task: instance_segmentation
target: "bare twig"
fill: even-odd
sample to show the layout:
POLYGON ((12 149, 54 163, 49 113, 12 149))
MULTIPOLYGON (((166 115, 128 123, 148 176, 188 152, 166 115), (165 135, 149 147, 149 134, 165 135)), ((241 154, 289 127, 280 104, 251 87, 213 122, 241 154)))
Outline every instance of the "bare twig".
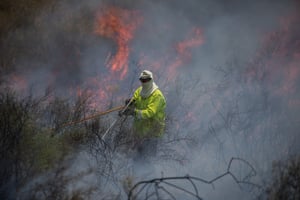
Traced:
MULTIPOLYGON (((149 180, 137 182, 130 190, 128 194, 128 200, 134 199, 140 197, 137 199, 142 199, 141 195, 142 195, 146 187, 147 193, 152 187, 155 192, 150 194, 152 196, 156 196, 156 199, 160 199, 159 195, 163 193, 168 195, 171 199, 177 199, 171 192, 167 190, 165 186, 178 190, 182 191, 187 194, 197 199, 204 199, 200 197, 198 189, 195 183, 197 181, 206 184, 213 185, 213 183, 221 179, 226 176, 231 176, 238 185, 243 184, 250 185, 257 188, 261 189, 261 186, 248 180, 251 177, 256 175, 256 172, 254 168, 250 163, 243 159, 239 158, 231 158, 226 171, 218 176, 210 180, 203 179, 198 177, 194 177, 189 175, 184 176, 170 177, 156 178, 149 180), (241 162, 249 167, 250 167, 250 172, 241 180, 238 179, 231 170, 233 162, 241 162), (181 186, 168 182, 172 180, 184 180, 190 182, 192 185, 193 191, 188 190, 181 186)), ((149 199, 149 193, 145 199, 149 199)))

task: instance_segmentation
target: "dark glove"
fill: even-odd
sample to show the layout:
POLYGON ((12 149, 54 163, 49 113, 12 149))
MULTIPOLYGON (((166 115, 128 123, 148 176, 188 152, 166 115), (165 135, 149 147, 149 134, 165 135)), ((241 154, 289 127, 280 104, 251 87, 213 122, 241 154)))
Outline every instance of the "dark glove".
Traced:
POLYGON ((128 105, 130 106, 134 104, 135 100, 132 100, 132 102, 131 99, 131 98, 127 99, 125 101, 125 106, 128 105), (130 105, 129 102, 131 101, 131 102, 130 105))
POLYGON ((133 116, 135 111, 135 109, 133 106, 129 106, 128 108, 124 110, 124 115, 128 115, 126 116, 131 115, 133 116))
POLYGON ((134 115, 135 108, 133 106, 129 106, 128 108, 127 106, 127 109, 119 111, 119 116, 126 115, 126 116, 133 115, 134 115))

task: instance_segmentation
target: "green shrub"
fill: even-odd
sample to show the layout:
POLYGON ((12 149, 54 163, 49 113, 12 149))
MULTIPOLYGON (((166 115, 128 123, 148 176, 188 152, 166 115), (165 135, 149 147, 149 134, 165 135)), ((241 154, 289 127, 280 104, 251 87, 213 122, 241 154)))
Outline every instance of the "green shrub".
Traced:
POLYGON ((33 173, 39 172, 53 168, 55 164, 56 164, 63 159, 65 155, 69 152, 69 148, 65 146, 64 141, 63 143, 62 137, 55 137, 51 136, 50 132, 44 131, 46 132, 35 133, 29 132, 24 134, 24 138, 22 141, 22 148, 21 146, 23 156, 22 157, 23 162, 30 168, 33 173))

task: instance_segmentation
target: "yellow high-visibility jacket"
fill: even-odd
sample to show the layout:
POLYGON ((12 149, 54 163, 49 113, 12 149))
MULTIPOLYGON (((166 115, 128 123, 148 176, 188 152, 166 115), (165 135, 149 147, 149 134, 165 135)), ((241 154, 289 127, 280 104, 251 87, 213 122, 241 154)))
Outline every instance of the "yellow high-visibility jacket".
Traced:
POLYGON ((156 89, 149 97, 145 98, 141 97, 140 92, 142 88, 141 85, 134 93, 133 98, 135 107, 134 118, 134 132, 137 137, 146 138, 155 137, 159 137, 163 135, 165 127, 165 115, 166 101, 164 96, 160 90, 156 89))

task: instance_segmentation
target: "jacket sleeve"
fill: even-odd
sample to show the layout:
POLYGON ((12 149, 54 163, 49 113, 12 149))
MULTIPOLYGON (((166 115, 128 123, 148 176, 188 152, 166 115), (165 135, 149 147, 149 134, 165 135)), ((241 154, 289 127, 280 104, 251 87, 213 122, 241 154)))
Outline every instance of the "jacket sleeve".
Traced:
POLYGON ((148 104, 146 108, 147 109, 139 110, 137 109, 135 114, 138 119, 148 119, 153 117, 159 110, 163 102, 163 98, 158 94, 153 94, 155 95, 151 96, 148 104))
POLYGON ((137 100, 141 89, 141 87, 140 87, 137 89, 136 90, 134 93, 132 98, 134 99, 132 100, 137 100))

